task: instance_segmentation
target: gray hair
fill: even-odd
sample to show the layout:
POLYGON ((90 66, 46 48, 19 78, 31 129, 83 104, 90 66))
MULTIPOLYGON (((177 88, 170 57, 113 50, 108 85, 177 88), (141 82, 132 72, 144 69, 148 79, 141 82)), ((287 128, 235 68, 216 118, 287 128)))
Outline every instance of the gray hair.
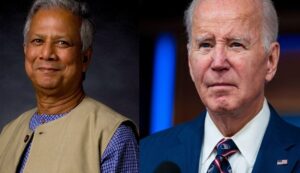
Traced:
POLYGON ((40 9, 45 9, 54 8, 56 7, 65 9, 70 11, 75 15, 79 16, 82 19, 81 24, 80 33, 82 45, 82 51, 84 51, 91 47, 92 47, 94 35, 95 30, 93 20, 92 22, 90 11, 86 3, 79 0, 35 0, 28 14, 23 32, 24 39, 24 43, 25 43, 27 39, 27 35, 29 31, 32 18, 37 12, 40 9))
MULTIPOLYGON (((263 26, 262 31, 262 36, 265 49, 266 50, 268 51, 270 47, 271 43, 276 41, 278 36, 278 19, 276 11, 274 6, 271 0, 261 0, 262 4, 262 9, 263 17, 262 22, 263 26)), ((200 0, 193 0, 186 11, 185 12, 185 23, 188 36, 188 42, 191 42, 192 22, 193 15, 195 7, 196 7, 200 0)))

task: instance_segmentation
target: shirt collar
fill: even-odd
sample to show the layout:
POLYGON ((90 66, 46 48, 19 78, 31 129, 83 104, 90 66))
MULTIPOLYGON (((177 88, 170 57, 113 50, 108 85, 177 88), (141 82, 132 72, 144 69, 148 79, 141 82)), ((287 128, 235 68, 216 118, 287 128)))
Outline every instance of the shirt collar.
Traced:
POLYGON ((33 116, 32 116, 30 121, 29 124, 29 128, 33 131, 35 131, 36 128, 41 125, 49 122, 53 121, 62 117, 66 114, 68 113, 56 114, 50 114, 52 115, 44 114, 38 114, 36 111, 33 116))
POLYGON ((223 136, 211 119, 209 114, 207 111, 205 119, 204 136, 202 151, 202 164, 205 163, 210 156, 213 152, 216 145, 222 138, 224 138, 223 136))
MULTIPOLYGON (((261 142, 268 124, 270 116, 270 110, 267 102, 265 98, 262 108, 258 114, 239 131, 232 138, 235 143, 239 149, 241 154, 246 160, 250 166, 253 166, 258 152, 260 147, 261 142)), ((210 117, 208 111, 206 114, 204 132, 204 137, 202 151, 202 165, 206 161, 213 152, 216 145, 220 140, 224 137, 218 129, 210 117)))

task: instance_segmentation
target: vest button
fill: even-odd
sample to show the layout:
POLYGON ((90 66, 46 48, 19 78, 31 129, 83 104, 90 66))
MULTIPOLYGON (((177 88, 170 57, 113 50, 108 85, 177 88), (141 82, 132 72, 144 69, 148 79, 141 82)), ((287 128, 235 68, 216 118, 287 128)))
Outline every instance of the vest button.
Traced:
POLYGON ((45 124, 46 122, 45 118, 44 120, 43 118, 41 121, 42 124, 45 124))
POLYGON ((28 140, 29 138, 29 135, 26 135, 24 139, 25 144, 28 140))

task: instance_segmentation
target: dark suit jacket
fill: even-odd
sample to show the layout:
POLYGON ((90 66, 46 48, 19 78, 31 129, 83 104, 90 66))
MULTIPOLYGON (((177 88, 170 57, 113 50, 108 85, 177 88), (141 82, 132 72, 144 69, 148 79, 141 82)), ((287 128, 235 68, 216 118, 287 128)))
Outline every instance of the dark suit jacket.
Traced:
MULTIPOLYGON (((140 173, 146 173, 198 173, 201 145, 202 147, 205 113, 202 113, 198 118, 193 121, 182 124, 142 139, 140 145, 140 173)), ((270 105, 271 116, 257 156, 255 164, 252 173, 300 173, 300 129, 289 124, 280 118, 274 109, 270 105), (277 162, 281 160, 287 160, 287 165, 278 165, 277 162)))

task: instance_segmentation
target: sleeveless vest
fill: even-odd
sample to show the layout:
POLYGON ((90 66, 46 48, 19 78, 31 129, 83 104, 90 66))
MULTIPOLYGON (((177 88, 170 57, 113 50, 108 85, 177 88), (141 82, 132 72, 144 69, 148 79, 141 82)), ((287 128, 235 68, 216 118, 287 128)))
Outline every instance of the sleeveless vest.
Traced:
POLYGON ((34 133, 29 129, 29 122, 36 109, 29 110, 12 122, 5 126, 0 136, 0 173, 15 173, 20 159, 23 152, 31 137, 32 139, 31 150, 23 173, 86 173, 100 173, 100 159, 104 151, 117 128, 124 122, 128 122, 134 127, 133 123, 125 117, 117 113, 108 107, 86 96, 80 104, 63 117, 56 120, 39 126, 34 133))

